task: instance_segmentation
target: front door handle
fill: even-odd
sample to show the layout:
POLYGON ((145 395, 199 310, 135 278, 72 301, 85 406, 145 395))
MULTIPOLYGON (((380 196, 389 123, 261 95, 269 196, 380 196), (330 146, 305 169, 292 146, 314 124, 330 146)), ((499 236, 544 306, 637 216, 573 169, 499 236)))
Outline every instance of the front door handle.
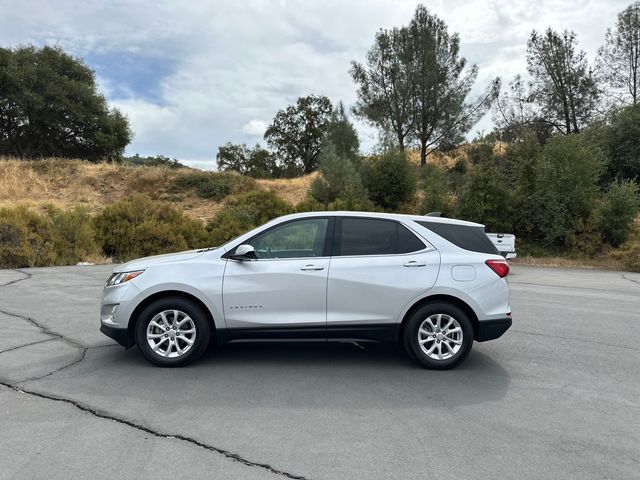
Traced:
POLYGON ((300 270, 307 271, 312 271, 323 270, 324 268, 324 266, 323 265, 319 265, 310 264, 300 267, 300 270))
POLYGON ((404 267, 423 267, 427 266, 427 263, 425 262, 420 262, 413 260, 403 264, 404 267))

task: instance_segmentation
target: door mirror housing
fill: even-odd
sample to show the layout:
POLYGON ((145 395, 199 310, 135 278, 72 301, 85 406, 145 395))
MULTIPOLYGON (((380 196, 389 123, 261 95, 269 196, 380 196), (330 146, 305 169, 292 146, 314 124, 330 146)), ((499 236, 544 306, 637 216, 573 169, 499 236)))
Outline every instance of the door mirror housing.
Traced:
POLYGON ((257 258, 254 247, 250 245, 246 244, 242 244, 236 248, 235 252, 229 257, 235 260, 244 261, 253 260, 257 258))

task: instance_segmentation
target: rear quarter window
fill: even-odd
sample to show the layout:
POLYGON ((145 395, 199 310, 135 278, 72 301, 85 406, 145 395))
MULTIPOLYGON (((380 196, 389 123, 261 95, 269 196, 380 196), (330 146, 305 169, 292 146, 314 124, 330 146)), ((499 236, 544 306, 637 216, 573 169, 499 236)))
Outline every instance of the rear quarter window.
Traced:
POLYGON ((498 250, 487 236, 483 227, 433 222, 424 222, 418 221, 417 223, 457 246, 463 249, 470 251, 489 254, 499 254, 498 250))

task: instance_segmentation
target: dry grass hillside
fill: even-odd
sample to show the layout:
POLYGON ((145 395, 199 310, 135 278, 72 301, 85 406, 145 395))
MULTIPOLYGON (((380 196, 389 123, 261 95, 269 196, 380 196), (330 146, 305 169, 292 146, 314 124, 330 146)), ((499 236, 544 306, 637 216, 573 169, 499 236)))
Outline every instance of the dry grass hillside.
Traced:
MULTIPOLYGON (((138 167, 104 163, 95 164, 79 160, 51 159, 32 161, 24 161, 7 158, 0 158, 0 207, 22 204, 43 212, 49 204, 64 209, 80 204, 85 206, 92 212, 99 211, 103 206, 131 195, 136 192, 146 193, 153 198, 170 201, 183 210, 192 217, 207 220, 215 216, 221 206, 222 202, 198 197, 194 191, 176 192, 171 190, 171 186, 176 177, 194 171, 190 169, 171 169, 167 167, 138 167)), ((256 181, 256 189, 272 190, 281 198, 295 205, 304 199, 315 173, 299 178, 256 181)))

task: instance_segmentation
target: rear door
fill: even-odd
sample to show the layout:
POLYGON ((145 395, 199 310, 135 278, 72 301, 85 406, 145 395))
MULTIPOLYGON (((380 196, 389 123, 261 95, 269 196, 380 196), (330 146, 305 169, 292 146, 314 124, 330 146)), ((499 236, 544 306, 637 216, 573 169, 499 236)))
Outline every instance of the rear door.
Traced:
POLYGON ((394 333, 399 314, 410 301, 433 286, 437 278, 440 262, 440 256, 437 250, 419 237, 406 226, 395 220, 359 217, 343 217, 336 220, 332 254, 327 291, 327 334, 329 338, 343 338, 347 337, 385 339, 394 333))

